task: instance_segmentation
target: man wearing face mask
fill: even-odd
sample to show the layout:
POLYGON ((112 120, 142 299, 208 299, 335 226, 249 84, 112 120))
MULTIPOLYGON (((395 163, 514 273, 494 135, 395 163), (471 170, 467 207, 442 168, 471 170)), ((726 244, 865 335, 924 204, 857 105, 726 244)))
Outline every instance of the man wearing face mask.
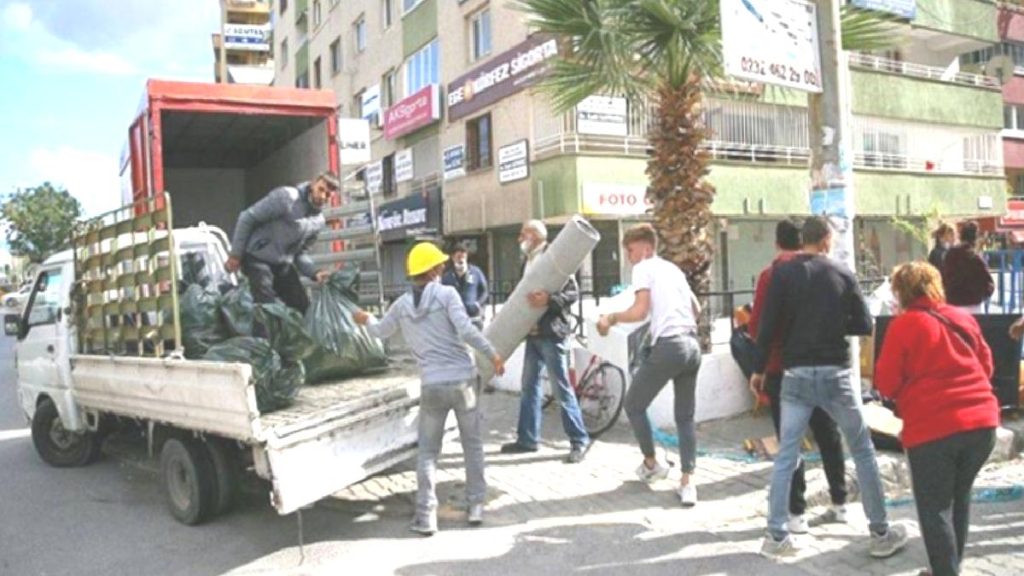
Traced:
MULTIPOLYGON (((502 445, 501 452, 514 454, 536 452, 540 438, 542 398, 540 375, 541 366, 545 368, 559 403, 563 427, 570 441, 571 449, 565 461, 570 464, 582 462, 591 441, 584 427, 580 407, 568 379, 568 338, 572 330, 569 317, 571 308, 578 298, 578 290, 574 277, 570 278, 560 291, 553 293, 538 290, 528 294, 529 305, 545 311, 526 339, 523 366, 521 403, 517 431, 517 441, 502 445)), ((547 247, 547 229, 540 220, 531 220, 523 225, 519 237, 520 249, 525 258, 522 270, 524 276, 535 260, 547 247)))
POLYGON ((442 283, 455 288, 459 294, 473 325, 479 329, 483 328, 483 311, 489 297, 487 280, 480 268, 469 263, 467 259, 468 249, 464 244, 458 244, 452 254, 452 268, 443 275, 442 283))
POLYGON ((323 282, 329 275, 328 271, 318 270, 307 253, 325 224, 325 219, 321 211, 330 197, 340 187, 337 176, 329 172, 319 174, 313 181, 293 186, 282 186, 274 189, 264 198, 241 213, 235 227, 231 254, 224 266, 230 273, 241 269, 249 280, 254 300, 258 303, 271 303, 278 297, 288 306, 304 314, 309 305, 309 299, 299 277, 300 273, 312 280, 323 282))

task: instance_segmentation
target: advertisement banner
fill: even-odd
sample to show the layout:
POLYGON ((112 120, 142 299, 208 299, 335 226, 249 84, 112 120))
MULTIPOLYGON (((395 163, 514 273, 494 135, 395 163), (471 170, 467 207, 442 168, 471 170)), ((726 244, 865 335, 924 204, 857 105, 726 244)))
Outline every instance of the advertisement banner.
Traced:
POLYGON ((269 37, 270 33, 270 25, 225 24, 223 28, 224 32, 224 49, 233 50, 256 51, 266 52, 270 51, 269 37))
POLYGON ((627 102, 625 98, 617 97, 589 96, 576 106, 577 120, 577 132, 581 134, 603 135, 624 137, 628 135, 627 114, 627 102))
POLYGON ((351 118, 338 118, 338 135, 340 162, 342 167, 360 165, 370 161, 371 156, 369 124, 366 120, 351 118))
POLYGON ((585 182, 582 187, 582 210, 583 214, 606 215, 644 215, 653 205, 646 201, 646 186, 642 185, 598 183, 589 183, 585 182))
POLYGON ((381 161, 377 161, 366 166, 364 174, 365 182, 367 190, 370 194, 375 194, 381 192, 383 181, 383 165, 381 161))
POLYGON ((822 92, 819 41, 817 25, 816 6, 803 0, 721 0, 721 19, 724 63, 726 73, 741 79, 817 93, 822 92))
POLYGON ((896 15, 900 17, 912 20, 916 18, 916 0, 851 0, 851 4, 856 7, 888 13, 896 15))
POLYGON ((414 176, 414 166, 413 153, 412 149, 403 149, 395 153, 394 160, 395 182, 399 183, 412 180, 414 176))
POLYGON ((439 235, 441 223, 441 197, 439 189, 434 189, 425 193, 410 195, 394 201, 383 204, 379 207, 378 222, 378 228, 382 241, 394 241, 422 235, 439 235))
POLYGON ((459 144, 444 149, 442 154, 443 160, 443 179, 448 180, 460 177, 465 175, 465 145, 459 144))
POLYGON ((556 39, 541 35, 535 35, 513 48, 491 59, 487 63, 460 77, 449 84, 447 90, 447 109, 449 120, 455 120, 476 112, 535 83, 546 72, 549 61, 558 54, 558 44, 556 39))
POLYGON ((529 176, 528 150, 528 141, 524 139, 498 149, 498 159, 499 163, 498 172, 498 177, 499 183, 504 184, 524 179, 529 176))
POLYGON ((438 121, 440 116, 438 85, 431 84, 397 103, 386 111, 384 123, 384 136, 388 139, 394 139, 417 130, 438 121))

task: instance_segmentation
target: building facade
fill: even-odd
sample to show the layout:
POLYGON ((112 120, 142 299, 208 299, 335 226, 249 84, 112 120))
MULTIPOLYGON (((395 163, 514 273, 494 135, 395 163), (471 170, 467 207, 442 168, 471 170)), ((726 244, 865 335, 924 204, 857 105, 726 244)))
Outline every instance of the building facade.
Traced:
POLYGON ((221 0, 221 32, 212 34, 212 41, 214 57, 214 77, 216 83, 271 84, 274 78, 274 68, 273 64, 271 8, 269 0, 221 0))
MULTIPOLYGON (((647 134, 653 111, 649 103, 595 96, 567 114, 554 114, 545 96, 530 89, 559 47, 551 40, 530 33, 520 13, 495 0, 274 0, 276 84, 335 89, 343 115, 371 119, 373 161, 360 176, 388 202, 426 207, 439 221, 392 219, 392 242, 385 241, 386 283, 401 282, 401 258, 409 239, 425 234, 469 242, 476 252, 470 257, 487 271, 498 292, 508 292, 519 277, 518 228, 525 219, 540 218, 555 230, 576 212, 595 222, 603 238, 582 272, 585 287, 604 294, 629 277, 619 242, 623 229, 645 218, 647 134)), ((1006 198, 1002 139, 1002 86, 989 75, 960 69, 962 56, 998 44, 997 5, 985 0, 917 0, 915 13, 902 24, 908 41, 886 54, 851 54, 859 262, 862 276, 884 275, 895 263, 924 254, 925 249, 893 224, 894 218, 918 219, 935 212, 954 218, 1001 214, 1006 198)), ((778 218, 809 214, 807 99, 805 93, 749 85, 741 90, 706 94, 704 117, 714 136, 707 144, 714 160, 709 177, 717 189, 715 290, 747 290, 773 253, 773 229, 778 218)))

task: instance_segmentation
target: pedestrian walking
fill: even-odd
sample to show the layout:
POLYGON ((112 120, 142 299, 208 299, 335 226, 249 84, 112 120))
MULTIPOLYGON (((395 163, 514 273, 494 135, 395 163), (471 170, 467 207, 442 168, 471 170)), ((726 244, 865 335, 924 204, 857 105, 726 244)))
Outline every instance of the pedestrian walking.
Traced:
POLYGON ((959 234, 961 242, 947 251, 941 270, 942 280, 948 304, 960 307, 973 314, 984 313, 984 303, 992 296, 995 286, 986 264, 976 249, 978 226, 974 221, 961 223, 959 234))
POLYGON ((851 381, 850 354, 846 337, 871 334, 871 317, 854 276, 846 267, 828 258, 833 238, 828 222, 823 216, 806 219, 801 232, 804 252, 776 266, 772 274, 758 330, 757 341, 763 357, 755 378, 763 380, 765 359, 769 357, 777 334, 783 329, 780 448, 773 467, 767 535, 760 552, 768 557, 794 554, 796 546, 788 530, 788 503, 793 475, 799 463, 800 445, 814 408, 822 408, 835 420, 846 439, 853 457, 871 536, 870 555, 881 558, 893 555, 905 546, 907 537, 904 526, 889 524, 884 504, 884 493, 870 436, 861 411, 860 384, 851 381))
POLYGON ((625 232, 622 242, 632 268, 632 283, 635 290, 634 303, 627 310, 600 316, 596 328, 603 337, 618 322, 638 322, 650 319, 651 345, 633 378, 625 399, 625 409, 644 459, 635 472, 642 481, 649 482, 667 477, 670 468, 656 459, 652 427, 646 411, 660 391, 672 379, 674 396, 674 413, 678 437, 682 472, 678 493, 682 506, 691 507, 697 503, 697 491, 691 480, 696 466, 695 393, 697 376, 701 362, 701 352, 697 334, 697 319, 700 313, 700 306, 679 266, 656 256, 657 235, 653 227, 646 223, 636 225, 625 232))
POLYGON ((928 262, 938 270, 941 271, 943 267, 943 262, 948 251, 955 243, 956 239, 956 235, 952 226, 944 222, 940 223, 932 235, 935 243, 933 248, 930 252, 928 258, 928 262))
POLYGON ((412 288, 396 300, 380 322, 361 309, 354 314, 354 319, 374 337, 386 338, 400 331, 419 367, 422 383, 418 427, 417 494, 415 517, 410 529, 421 534, 431 535, 437 531, 437 499, 435 489, 437 459, 441 449, 448 412, 455 411, 466 467, 466 493, 469 525, 482 524, 486 491, 481 415, 478 403, 478 378, 473 360, 463 343, 467 343, 492 361, 496 375, 504 372, 504 360, 470 320, 456 290, 439 282, 448 256, 431 243, 423 242, 412 247, 407 258, 407 272, 413 283, 412 288))
MULTIPOLYGON (((832 504, 826 515, 827 521, 845 522, 847 494, 842 439, 836 422, 821 407, 815 407, 811 413, 809 424, 821 456, 832 504)), ((774 270, 777 266, 790 261, 800 253, 800 229, 791 220, 782 220, 777 224, 775 232, 777 255, 771 264, 762 271, 758 278, 749 327, 751 334, 756 335, 774 270)), ((785 335, 784 326, 780 326, 773 338, 763 380, 751 379, 751 390, 757 397, 762 391, 768 394, 771 414, 776 436, 780 436, 781 411, 782 355, 782 343, 785 335)), ((805 496, 806 486, 804 464, 802 457, 793 474, 789 497, 789 519, 787 525, 789 533, 802 534, 808 532, 808 523, 804 515, 807 507, 805 496)))
POLYGON ((889 325, 875 370, 874 384, 882 395, 895 400, 898 413, 903 421, 902 441, 907 453, 920 526, 930 566, 930 575, 943 576, 959 575, 968 534, 971 491, 975 478, 995 446, 995 428, 1000 424, 999 406, 990 381, 993 371, 992 354, 975 319, 963 310, 946 304, 940 276, 935 269, 922 263, 909 263, 896 268, 891 281, 899 302, 900 312, 889 325))
POLYGON ((482 330, 484 308, 489 298, 488 284, 485 276, 480 268, 468 262, 468 248, 462 244, 457 244, 452 253, 452 267, 443 276, 442 283, 456 289, 474 326, 482 330))
POLYGON ((303 315, 309 307, 309 299, 299 275, 321 282, 329 278, 329 272, 317 269, 308 252, 320 232, 325 226, 325 219, 321 211, 332 194, 337 192, 339 184, 336 174, 324 172, 309 182, 291 186, 278 187, 240 214, 235 227, 231 253, 225 265, 228 272, 242 271, 249 280, 254 300, 258 303, 269 303, 279 299, 303 315))
MULTIPOLYGON (((542 420, 542 393, 540 377, 541 367, 545 368, 560 409, 563 428, 570 441, 570 451, 566 459, 566 463, 578 463, 583 460, 590 445, 590 438, 584 427, 581 409, 568 378, 568 338, 572 331, 570 316, 571 306, 578 300, 578 287, 572 276, 558 292, 533 291, 528 296, 528 302, 531 307, 545 311, 526 339, 521 386, 522 390, 516 441, 502 445, 501 452, 507 454, 532 453, 538 450, 542 420)), ((519 236, 520 249, 524 257, 522 276, 547 248, 547 228, 540 220, 532 220, 524 223, 519 236)))

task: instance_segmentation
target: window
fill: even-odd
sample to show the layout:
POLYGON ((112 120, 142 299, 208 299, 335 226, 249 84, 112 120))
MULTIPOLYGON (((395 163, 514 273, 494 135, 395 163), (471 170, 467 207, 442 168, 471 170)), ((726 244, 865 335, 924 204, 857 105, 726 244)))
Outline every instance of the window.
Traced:
POLYGON ((360 53, 364 52, 366 48, 366 27, 365 16, 360 16, 358 20, 353 25, 354 29, 355 47, 357 52, 360 53))
POLYGON ((363 93, 361 91, 354 95, 352 102, 351 109, 351 118, 362 118, 362 97, 363 93))
POLYGON ((29 304, 30 307, 26 322, 29 327, 56 323, 58 319, 58 312, 60 308, 61 273, 58 269, 40 274, 36 287, 29 304))
POLYGON ((289 59, 289 55, 287 37, 281 41, 280 46, 280 53, 281 67, 282 69, 286 68, 289 59))
POLYGON ((322 86, 321 61, 321 57, 317 57, 314 62, 313 75, 313 87, 316 89, 320 89, 322 86))
POLYGON ((279 14, 283 15, 286 11, 288 6, 288 0, 279 0, 280 4, 279 9, 279 14))
POLYGON ((319 27, 322 21, 322 7, 321 0, 314 0, 313 5, 313 21, 314 29, 319 27))
POLYGON ((1005 56, 1009 57, 1017 68, 1024 67, 1024 44, 1013 43, 1009 42, 1004 42, 998 45, 968 53, 960 56, 960 63, 963 65, 984 65, 997 56, 1005 56))
POLYGON ((309 88, 309 75, 308 70, 297 77, 294 85, 298 88, 309 88))
POLYGON ((863 135, 863 152, 865 165, 870 167, 893 168, 907 168, 907 162, 905 144, 905 139, 898 134, 878 130, 880 131, 866 131, 863 135))
POLYGON ((490 54, 492 47, 491 18, 489 9, 484 9, 473 16, 470 23, 471 33, 471 53, 472 61, 476 61, 490 54))
POLYGON ((474 170, 492 167, 493 163, 491 137, 491 116, 487 114, 466 122, 467 170, 474 170))
POLYGON ((1012 182, 1013 194, 1015 196, 1024 196, 1024 174, 1018 174, 1014 176, 1010 176, 1012 182))
POLYGON ((394 154, 390 154, 382 159, 382 191, 385 198, 393 196, 397 194, 397 188, 395 184, 394 163, 394 154))
POLYGON ((1004 128, 1008 130, 1020 131, 1024 131, 1024 105, 1004 105, 1004 128))
POLYGON ((382 78, 381 87, 381 109, 385 110, 393 105, 396 100, 396 75, 393 69, 386 72, 382 78))
POLYGON ((439 80, 439 52, 438 41, 436 38, 421 50, 409 57, 405 64, 405 96, 408 96, 431 84, 437 84, 439 80))
POLYGON ((340 37, 338 37, 330 44, 330 55, 331 71, 332 75, 338 74, 341 70, 342 59, 340 37))
POLYGON ((381 14, 382 28, 385 30, 389 29, 393 23, 393 0, 381 0, 381 14))
POLYGON ((403 4, 403 14, 407 13, 416 8, 420 4, 425 0, 402 0, 403 4))

